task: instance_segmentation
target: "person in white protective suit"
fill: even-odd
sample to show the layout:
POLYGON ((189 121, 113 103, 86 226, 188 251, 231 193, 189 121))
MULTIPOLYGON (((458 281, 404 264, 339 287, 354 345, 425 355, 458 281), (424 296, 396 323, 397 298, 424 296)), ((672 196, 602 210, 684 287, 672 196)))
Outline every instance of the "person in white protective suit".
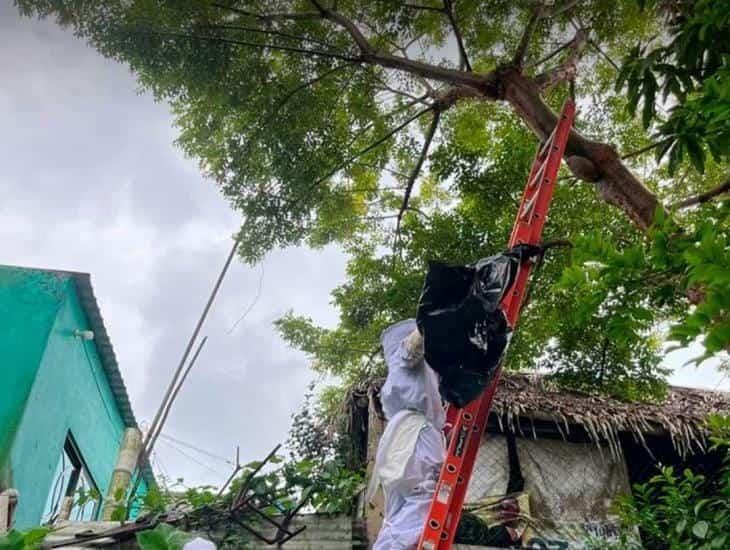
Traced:
POLYGON ((445 412, 439 392, 439 376, 423 360, 423 340, 417 330, 415 320, 408 320, 396 324, 385 330, 381 337, 388 373, 380 397, 387 424, 377 450, 375 466, 368 491, 368 499, 370 503, 378 487, 382 485, 385 497, 385 515, 382 527, 373 548, 377 550, 410 550, 415 548, 422 531, 446 452, 443 430, 445 421, 445 412))

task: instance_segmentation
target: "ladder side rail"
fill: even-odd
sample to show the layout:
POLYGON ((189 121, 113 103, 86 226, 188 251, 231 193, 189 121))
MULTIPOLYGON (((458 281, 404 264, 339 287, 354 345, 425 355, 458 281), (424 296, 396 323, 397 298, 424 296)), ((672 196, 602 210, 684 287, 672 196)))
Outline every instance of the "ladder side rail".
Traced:
POLYGON ((471 435, 480 409, 481 399, 477 398, 463 408, 458 410, 458 417, 451 431, 447 455, 442 466, 434 495, 420 540, 418 548, 425 550, 434 550, 441 548, 442 536, 449 536, 445 530, 451 513, 451 506, 458 484, 467 482, 461 473, 470 447, 473 442, 471 435))
POLYGON ((484 433, 501 372, 501 364, 495 374, 493 380, 478 399, 479 407, 474 425, 469 436, 470 440, 464 459, 450 507, 450 513, 447 518, 446 529, 442 534, 437 550, 449 550, 453 543, 461 516, 468 488, 468 484, 475 464, 483 433, 484 433))

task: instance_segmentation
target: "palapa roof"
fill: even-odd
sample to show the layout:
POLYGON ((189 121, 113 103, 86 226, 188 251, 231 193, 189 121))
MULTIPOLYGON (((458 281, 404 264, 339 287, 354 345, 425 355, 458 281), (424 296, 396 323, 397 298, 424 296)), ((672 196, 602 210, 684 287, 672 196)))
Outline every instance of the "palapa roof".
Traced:
POLYGON ((610 397, 560 389, 545 376, 507 373, 501 379, 493 403, 493 413, 501 423, 503 418, 514 430, 514 421, 519 417, 553 421, 561 432, 569 430, 570 425, 582 425, 593 441, 607 441, 613 452, 620 448, 618 436, 621 432, 631 433, 646 447, 644 436, 650 434, 663 434, 668 436, 679 453, 683 455, 695 448, 703 450, 705 442, 705 422, 708 416, 715 413, 730 414, 730 393, 669 386, 665 399, 660 403, 644 402, 625 402, 610 397))
MULTIPOLYGON (((570 433, 570 426, 581 426, 595 443, 606 442, 614 456, 621 456, 619 434, 630 433, 647 449, 645 435, 663 435, 670 438, 673 445, 681 455, 705 448, 705 421, 708 415, 715 413, 730 414, 730 393, 669 386, 665 400, 660 403, 642 402, 623 402, 611 397, 561 389, 546 376, 535 374, 503 373, 492 406, 492 417, 503 431, 507 430, 529 436, 537 437, 534 427, 534 421, 551 421, 564 438, 570 433), (529 420, 533 434, 526 433, 520 419, 529 420)), ((378 391, 383 379, 373 382, 371 388, 378 391)))

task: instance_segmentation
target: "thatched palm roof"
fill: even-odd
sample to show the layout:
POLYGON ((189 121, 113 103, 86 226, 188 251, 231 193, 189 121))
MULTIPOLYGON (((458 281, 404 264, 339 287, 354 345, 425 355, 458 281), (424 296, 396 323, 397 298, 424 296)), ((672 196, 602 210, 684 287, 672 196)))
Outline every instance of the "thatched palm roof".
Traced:
MULTIPOLYGON (((560 389, 546 377, 534 374, 504 373, 493 401, 492 414, 502 430, 509 430, 518 433, 524 431, 519 420, 526 419, 531 422, 539 420, 554 422, 557 429, 564 437, 570 433, 571 426, 581 426, 595 443, 607 442, 613 455, 620 456, 619 433, 630 433, 646 447, 645 436, 651 434, 666 435, 680 454, 684 455, 694 450, 703 450, 705 446, 705 421, 708 415, 715 413, 730 414, 730 393, 670 386, 664 401, 660 403, 628 403, 609 397, 560 389)), ((383 380, 378 380, 370 386, 376 395, 383 380)))
POLYGON ((613 452, 619 450, 618 434, 622 432, 631 433, 645 445, 644 436, 648 434, 667 434, 678 452, 683 455, 695 448, 702 450, 705 443, 705 422, 708 415, 716 413, 730 414, 730 393, 670 386, 663 403, 629 403, 605 396, 570 391, 558 388, 544 376, 506 373, 501 379, 494 401, 492 410, 499 420, 504 419, 513 426, 514 420, 520 418, 553 420, 560 431, 568 431, 570 425, 581 425, 595 442, 607 441, 613 452))

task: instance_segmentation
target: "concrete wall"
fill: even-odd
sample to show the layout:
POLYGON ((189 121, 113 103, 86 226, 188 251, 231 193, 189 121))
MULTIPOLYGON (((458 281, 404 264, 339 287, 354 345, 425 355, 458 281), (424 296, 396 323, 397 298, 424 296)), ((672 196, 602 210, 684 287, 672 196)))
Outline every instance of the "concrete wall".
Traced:
POLYGON ((9 461, 10 451, 46 345, 47 339, 58 311, 65 298, 65 282, 54 274, 0 266, 0 488, 12 486, 13 474, 9 461))
MULTIPOLYGON (((302 526, 307 526, 304 531, 287 542, 282 546, 287 550, 341 550, 353 548, 366 548, 360 530, 350 516, 332 516, 316 514, 307 514, 296 517, 293 521, 290 529, 293 530, 302 526)), ((272 549, 277 547, 268 545, 262 542, 255 542, 252 547, 258 549, 272 549)), ((273 536, 274 532, 273 528, 268 532, 268 536, 273 536)))
POLYGON ((13 486, 21 492, 15 518, 18 529, 39 524, 51 486, 53 475, 67 435, 71 431, 90 473, 102 495, 106 492, 116 460, 124 426, 95 348, 93 341, 85 341, 73 335, 75 329, 86 330, 90 327, 77 297, 73 281, 67 277, 63 282, 63 298, 48 338, 32 388, 29 393, 11 452, 10 461, 13 473, 13 486))

